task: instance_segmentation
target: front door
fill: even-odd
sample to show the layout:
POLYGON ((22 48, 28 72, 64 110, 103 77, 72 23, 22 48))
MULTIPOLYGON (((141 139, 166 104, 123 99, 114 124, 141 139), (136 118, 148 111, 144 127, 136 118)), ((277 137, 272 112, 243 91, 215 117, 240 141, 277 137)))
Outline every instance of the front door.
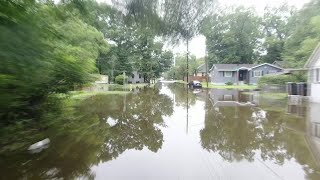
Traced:
POLYGON ((247 77, 247 72, 249 71, 245 70, 239 70, 239 78, 238 76, 240 82, 241 81, 246 81, 247 77))

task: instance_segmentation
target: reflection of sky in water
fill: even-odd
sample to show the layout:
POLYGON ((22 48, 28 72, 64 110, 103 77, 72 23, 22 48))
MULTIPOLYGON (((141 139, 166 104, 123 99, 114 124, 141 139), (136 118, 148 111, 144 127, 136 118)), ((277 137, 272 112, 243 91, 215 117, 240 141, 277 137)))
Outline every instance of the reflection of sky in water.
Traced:
POLYGON ((48 179, 52 178, 77 179, 158 179, 250 179, 320 179, 319 168, 316 164, 317 155, 320 147, 319 134, 320 130, 318 114, 320 105, 313 104, 305 106, 282 99, 275 99, 261 96, 258 92, 251 93, 234 90, 225 90, 205 89, 194 91, 189 89, 188 96, 186 88, 179 84, 161 85, 161 90, 145 89, 137 90, 131 94, 113 95, 101 94, 87 97, 81 100, 70 102, 73 107, 65 107, 53 115, 54 121, 53 126, 46 135, 50 138, 50 147, 37 154, 25 154, 21 152, 8 156, 4 160, 0 159, 0 179, 48 179))
MULTIPOLYGON (((141 151, 129 150, 125 152, 115 160, 103 163, 93 167, 92 170, 96 175, 97 179, 113 178, 122 179, 130 179, 134 178, 145 179, 291 179, 305 179, 305 173, 304 166, 299 164, 294 158, 284 160, 283 163, 277 163, 273 160, 261 159, 261 151, 258 149, 252 149, 253 155, 252 160, 249 161, 244 158, 238 157, 241 160, 227 161, 217 152, 207 151, 201 145, 200 131, 205 128, 205 100, 197 100, 194 104, 190 105, 188 111, 188 123, 187 120, 187 110, 185 106, 174 105, 174 112, 172 116, 164 118, 166 126, 161 128, 164 138, 164 142, 161 149, 156 153, 151 152, 145 148, 141 151)), ((268 112, 262 109, 251 112, 251 119, 247 123, 254 123, 256 128, 263 129, 263 123, 267 123, 268 112)), ((165 85, 160 92, 169 96, 175 101, 176 95, 169 90, 165 85)), ((279 149, 277 153, 285 154, 287 150, 279 149)), ((215 107, 215 111, 219 111, 219 107, 215 107)), ((232 131, 237 131, 237 129, 232 129, 232 131)), ((265 136, 273 136, 267 134, 265 136)))

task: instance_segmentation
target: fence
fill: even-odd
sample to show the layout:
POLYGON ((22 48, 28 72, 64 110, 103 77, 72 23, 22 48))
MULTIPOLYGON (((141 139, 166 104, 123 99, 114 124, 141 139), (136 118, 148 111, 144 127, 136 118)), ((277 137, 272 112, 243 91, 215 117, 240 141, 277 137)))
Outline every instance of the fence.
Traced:
POLYGON ((293 83, 289 82, 287 85, 287 91, 289 95, 294 95, 307 96, 307 83, 303 82, 299 83, 293 83))

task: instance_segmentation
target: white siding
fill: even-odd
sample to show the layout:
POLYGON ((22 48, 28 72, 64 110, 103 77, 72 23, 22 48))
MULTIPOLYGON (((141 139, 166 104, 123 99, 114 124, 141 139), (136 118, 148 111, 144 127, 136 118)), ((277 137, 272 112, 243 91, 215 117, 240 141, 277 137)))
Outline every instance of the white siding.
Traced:
POLYGON ((315 65, 315 67, 320 67, 320 57, 316 60, 315 65))
POLYGON ((315 102, 319 102, 320 104, 320 84, 314 83, 310 84, 311 87, 309 88, 311 88, 310 101, 315 102))

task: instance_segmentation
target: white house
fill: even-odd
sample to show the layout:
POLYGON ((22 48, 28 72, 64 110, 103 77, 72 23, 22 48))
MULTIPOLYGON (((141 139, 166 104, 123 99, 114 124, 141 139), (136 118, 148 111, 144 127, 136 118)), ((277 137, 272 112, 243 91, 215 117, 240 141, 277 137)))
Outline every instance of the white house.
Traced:
POLYGON ((309 86, 308 90, 308 94, 310 97, 310 101, 313 102, 319 102, 320 104, 320 42, 306 63, 304 67, 308 69, 308 86, 309 86))

